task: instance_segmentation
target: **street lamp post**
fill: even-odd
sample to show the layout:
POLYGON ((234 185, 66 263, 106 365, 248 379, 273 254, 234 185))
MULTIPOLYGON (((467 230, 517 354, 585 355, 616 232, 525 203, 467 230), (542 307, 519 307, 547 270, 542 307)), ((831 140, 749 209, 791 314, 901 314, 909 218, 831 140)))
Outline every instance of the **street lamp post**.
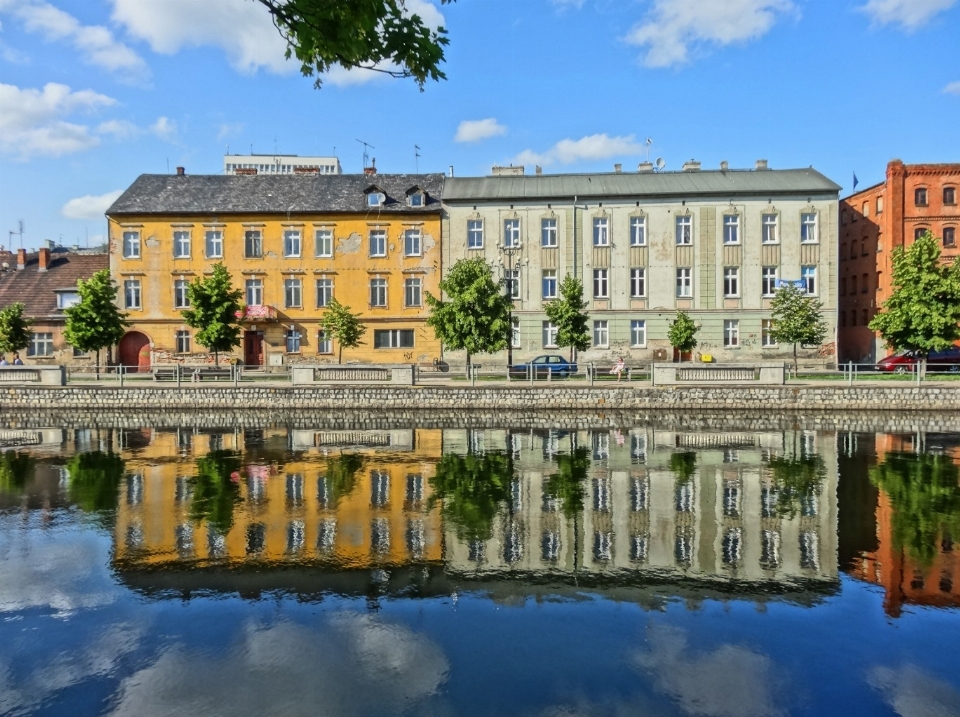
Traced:
POLYGON ((519 243, 511 243, 513 244, 501 246, 501 250, 507 259, 507 280, 505 284, 509 304, 508 313, 508 368, 513 365, 513 304, 515 296, 515 291, 516 283, 514 272, 514 257, 522 248, 519 243))

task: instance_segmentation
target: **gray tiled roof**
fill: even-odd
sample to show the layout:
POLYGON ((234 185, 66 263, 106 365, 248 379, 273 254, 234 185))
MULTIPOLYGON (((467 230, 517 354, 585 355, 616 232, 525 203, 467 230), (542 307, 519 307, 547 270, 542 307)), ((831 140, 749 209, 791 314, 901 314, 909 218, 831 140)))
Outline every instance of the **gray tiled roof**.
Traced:
POLYGON ((813 168, 778 170, 719 170, 634 173, 608 173, 471 177, 449 178, 444 181, 443 201, 475 201, 517 199, 535 200, 596 197, 658 197, 667 196, 688 197, 703 195, 727 197, 747 194, 818 193, 838 194, 840 187, 813 168))
POLYGON ((252 213, 385 212, 439 212, 444 174, 319 175, 141 175, 107 210, 106 215, 135 214, 213 214, 252 213), (428 201, 424 207, 409 207, 406 202, 406 191, 416 185, 427 193, 428 201), (364 191, 374 185, 388 197, 383 207, 367 207, 364 191))

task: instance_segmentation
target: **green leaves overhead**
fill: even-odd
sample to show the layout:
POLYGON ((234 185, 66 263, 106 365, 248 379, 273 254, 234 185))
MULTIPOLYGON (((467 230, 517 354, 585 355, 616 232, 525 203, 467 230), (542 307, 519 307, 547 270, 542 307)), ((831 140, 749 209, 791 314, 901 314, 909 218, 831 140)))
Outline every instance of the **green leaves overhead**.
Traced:
POLYGON ((771 303, 772 317, 772 325, 771 336, 776 343, 793 344, 794 369, 797 369, 797 344, 821 345, 827 333, 827 324, 822 312, 823 306, 817 297, 809 295, 793 284, 786 284, 778 288, 771 303))
POLYGON ((591 344, 591 337, 588 325, 588 319, 583 310, 588 305, 583 299, 583 286, 580 280, 568 274, 564 279, 559 288, 560 299, 545 304, 544 309, 548 320, 557 327, 556 346, 571 348, 571 361, 573 358, 573 352, 587 350, 591 344))
POLYGON ((240 320, 236 315, 241 312, 242 290, 233 288, 230 274, 222 263, 218 263, 213 266, 213 273, 204 279, 198 278, 188 286, 188 296, 191 308, 181 311, 186 324, 198 330, 195 337, 197 343, 215 353, 215 361, 219 364, 219 352, 229 351, 240 344, 240 320))
POLYGON ((30 341, 30 330, 33 322, 23 316, 24 307, 22 303, 17 302, 0 310, 0 353, 4 353, 19 351, 27 347, 30 341))
POLYGON ((343 348, 355 348, 362 343, 362 338, 367 330, 360 319, 360 314, 352 314, 349 306, 342 305, 336 298, 332 298, 328 305, 327 310, 321 318, 320 323, 321 328, 325 333, 336 341, 338 345, 338 363, 342 363, 342 354, 343 348))

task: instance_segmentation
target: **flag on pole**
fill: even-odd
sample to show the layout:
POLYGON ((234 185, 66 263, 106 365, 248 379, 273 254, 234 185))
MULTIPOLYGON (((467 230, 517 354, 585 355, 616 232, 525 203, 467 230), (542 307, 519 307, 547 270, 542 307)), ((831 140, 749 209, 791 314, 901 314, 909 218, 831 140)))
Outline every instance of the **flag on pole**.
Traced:
POLYGON ((858 180, 856 175, 854 171, 853 176, 853 180, 852 187, 853 185, 853 190, 855 190, 858 184, 858 180))

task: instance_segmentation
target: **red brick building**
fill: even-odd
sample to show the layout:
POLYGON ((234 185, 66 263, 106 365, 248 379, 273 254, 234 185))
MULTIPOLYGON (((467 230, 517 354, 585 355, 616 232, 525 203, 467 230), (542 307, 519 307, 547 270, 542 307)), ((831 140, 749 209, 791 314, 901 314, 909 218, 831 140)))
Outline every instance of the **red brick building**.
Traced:
POLYGON ((885 181, 866 188, 842 200, 840 206, 838 353, 840 361, 871 362, 888 354, 882 340, 866 326, 891 292, 891 252, 895 246, 908 246, 918 236, 928 230, 941 241, 944 260, 953 261, 959 253, 956 236, 960 230, 960 163, 908 165, 893 159, 887 166, 885 181))

